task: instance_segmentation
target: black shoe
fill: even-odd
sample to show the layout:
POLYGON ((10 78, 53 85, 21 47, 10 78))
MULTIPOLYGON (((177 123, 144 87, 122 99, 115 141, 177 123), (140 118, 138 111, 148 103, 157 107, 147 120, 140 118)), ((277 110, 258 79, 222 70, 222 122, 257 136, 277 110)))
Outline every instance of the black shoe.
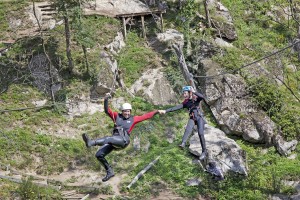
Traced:
POLYGON ((108 180, 114 176, 114 173, 112 168, 109 168, 107 171, 107 172, 106 176, 101 180, 104 182, 108 181, 108 180))
POLYGON ((87 148, 91 147, 92 145, 91 146, 91 141, 86 133, 82 134, 82 137, 85 143, 87 148))
POLYGON ((204 160, 206 158, 207 152, 205 151, 203 152, 202 152, 199 158, 200 160, 204 160))

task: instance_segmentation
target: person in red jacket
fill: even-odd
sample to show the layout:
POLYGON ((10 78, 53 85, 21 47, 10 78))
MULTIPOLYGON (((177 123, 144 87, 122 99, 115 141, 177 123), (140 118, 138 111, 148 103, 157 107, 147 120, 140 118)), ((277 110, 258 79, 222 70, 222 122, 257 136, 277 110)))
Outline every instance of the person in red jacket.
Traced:
POLYGON ((111 152, 115 149, 123 149, 127 147, 130 142, 130 134, 136 124, 143 121, 151 118, 158 113, 162 113, 162 110, 156 110, 145 114, 141 116, 132 116, 131 114, 132 106, 128 103, 124 103, 121 108, 121 113, 113 112, 108 106, 108 99, 111 95, 107 94, 104 101, 104 108, 105 112, 113 121, 115 125, 113 131, 113 135, 100 138, 93 140, 89 138, 87 134, 83 134, 82 137, 85 143, 87 148, 98 145, 103 147, 98 150, 96 154, 96 158, 101 162, 106 170, 107 174, 102 180, 104 182, 108 180, 115 175, 112 168, 109 164, 105 157, 105 156, 111 152))

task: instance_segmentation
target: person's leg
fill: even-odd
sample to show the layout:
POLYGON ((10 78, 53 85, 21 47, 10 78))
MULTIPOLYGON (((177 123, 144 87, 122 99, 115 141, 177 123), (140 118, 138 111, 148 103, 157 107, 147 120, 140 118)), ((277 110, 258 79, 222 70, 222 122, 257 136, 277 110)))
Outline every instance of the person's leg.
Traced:
POLYGON ((202 117, 199 116, 195 119, 197 119, 197 123, 198 135, 200 139, 200 143, 202 148, 202 152, 199 158, 201 159, 199 160, 201 160, 205 159, 207 152, 206 148, 206 144, 204 134, 204 121, 202 117))
POLYGON ((126 144, 122 136, 109 136, 101 138, 95 140, 91 140, 88 136, 87 134, 83 134, 82 137, 85 143, 88 148, 92 146, 100 145, 101 146, 105 144, 111 144, 116 147, 121 148, 125 146, 126 144))
POLYGON ((112 167, 109 164, 107 160, 106 161, 105 156, 111 152, 114 148, 111 144, 105 144, 104 146, 100 148, 96 154, 96 158, 102 163, 107 173, 106 176, 101 180, 104 182, 108 180, 115 175, 114 174, 112 167))
POLYGON ((179 146, 179 147, 184 148, 188 139, 191 134, 193 130, 194 124, 195 124, 194 121, 195 120, 189 119, 187 124, 186 127, 184 134, 182 138, 182 142, 179 146))

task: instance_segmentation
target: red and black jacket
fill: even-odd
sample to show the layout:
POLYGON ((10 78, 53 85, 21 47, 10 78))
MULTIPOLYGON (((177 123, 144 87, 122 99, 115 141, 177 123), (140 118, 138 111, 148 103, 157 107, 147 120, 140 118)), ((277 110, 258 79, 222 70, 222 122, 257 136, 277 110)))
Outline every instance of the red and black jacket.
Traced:
POLYGON ((104 108, 105 112, 114 122, 117 126, 121 126, 128 134, 130 134, 136 124, 143 121, 151 118, 156 114, 159 112, 157 110, 150 112, 143 114, 145 115, 137 116, 131 116, 128 118, 123 117, 122 113, 114 112, 108 107, 108 98, 105 98, 104 103, 104 108))

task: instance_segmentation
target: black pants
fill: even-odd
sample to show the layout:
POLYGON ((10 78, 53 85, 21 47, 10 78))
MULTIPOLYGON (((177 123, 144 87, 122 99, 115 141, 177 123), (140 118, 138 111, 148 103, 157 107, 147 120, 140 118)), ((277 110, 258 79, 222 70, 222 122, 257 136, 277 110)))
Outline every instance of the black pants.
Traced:
POLYGON ((204 125, 205 123, 203 117, 198 115, 199 116, 194 116, 193 118, 189 119, 189 120, 186 127, 182 140, 182 144, 185 144, 192 132, 193 128, 196 123, 197 126, 198 136, 199 136, 202 149, 202 152, 206 151, 206 147, 204 135, 204 125))
POLYGON ((111 167, 110 166, 108 162, 105 158, 105 156, 111 152, 116 149, 121 149, 126 148, 130 141, 129 135, 126 134, 124 137, 117 135, 109 136, 101 138, 95 140, 95 145, 101 145, 102 147, 98 150, 96 154, 96 158, 101 162, 106 170, 107 170, 111 167))

